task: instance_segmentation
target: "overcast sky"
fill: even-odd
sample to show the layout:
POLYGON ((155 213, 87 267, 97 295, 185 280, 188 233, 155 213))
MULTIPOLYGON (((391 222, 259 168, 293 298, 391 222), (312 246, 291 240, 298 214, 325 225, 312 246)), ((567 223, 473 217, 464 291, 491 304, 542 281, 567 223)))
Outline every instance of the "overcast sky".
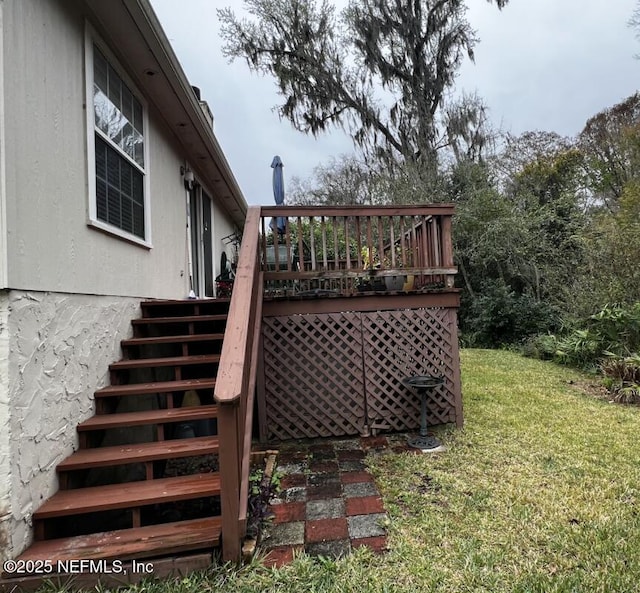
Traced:
MULTIPOLYGON (((458 82, 458 89, 478 93, 489 107, 493 126, 514 134, 532 130, 554 131, 569 136, 577 134, 590 116, 636 92, 640 79, 640 61, 633 57, 640 52, 640 42, 627 24, 637 0, 513 0, 501 11, 484 0, 468 0, 468 18, 480 37, 474 64, 464 63, 458 82)), ((285 166, 285 187, 293 176, 307 178, 317 164, 353 151, 351 140, 338 130, 317 139, 294 131, 288 121, 280 121, 273 108, 279 101, 274 80, 251 73, 244 63, 237 61, 230 64, 222 57, 216 8, 229 6, 241 15, 243 0, 150 0, 189 80, 201 89, 203 99, 209 103, 215 119, 215 132, 249 204, 272 204, 270 163, 275 154, 280 155, 285 166)), ((336 5, 343 6, 347 0, 337 0, 336 5)))

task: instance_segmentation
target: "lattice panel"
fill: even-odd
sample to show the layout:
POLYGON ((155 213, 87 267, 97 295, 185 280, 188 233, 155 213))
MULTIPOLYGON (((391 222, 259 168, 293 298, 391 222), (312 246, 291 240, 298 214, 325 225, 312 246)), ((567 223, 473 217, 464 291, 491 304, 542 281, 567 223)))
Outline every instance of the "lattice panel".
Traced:
POLYGON ((268 438, 282 439, 327 436, 357 435, 361 433, 364 423, 364 383, 362 361, 362 337, 359 313, 336 313, 332 314, 301 315, 267 318, 263 320, 264 367, 265 377, 265 398, 268 438))
POLYGON ((445 376, 445 384, 433 391, 429 401, 427 418, 430 425, 456 422, 456 394, 459 383, 458 355, 455 336, 457 330, 455 311, 450 309, 418 309, 362 313, 364 349, 364 362, 368 418, 372 426, 380 426, 399 431, 416 429, 420 423, 420 397, 401 383, 406 376, 432 374, 445 376))

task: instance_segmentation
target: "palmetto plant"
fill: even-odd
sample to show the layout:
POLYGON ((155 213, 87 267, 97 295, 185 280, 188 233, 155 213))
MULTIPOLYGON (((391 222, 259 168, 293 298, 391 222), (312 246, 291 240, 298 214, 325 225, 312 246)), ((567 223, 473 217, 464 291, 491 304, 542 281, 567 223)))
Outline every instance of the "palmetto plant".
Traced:
POLYGON ((609 388, 613 395, 615 400, 622 403, 640 403, 640 354, 635 354, 624 357, 616 355, 612 353, 607 353, 606 358, 601 362, 600 367, 604 375, 609 379, 611 383, 609 388))

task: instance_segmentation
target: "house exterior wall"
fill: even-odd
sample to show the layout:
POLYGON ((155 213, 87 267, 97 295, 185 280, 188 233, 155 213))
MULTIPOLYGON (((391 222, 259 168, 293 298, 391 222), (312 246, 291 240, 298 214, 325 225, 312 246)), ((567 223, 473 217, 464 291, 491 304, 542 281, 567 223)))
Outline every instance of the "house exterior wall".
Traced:
MULTIPOLYGON (((139 245, 89 226, 89 154, 87 142, 85 59, 86 21, 82 2, 62 0, 0 0, 0 556, 15 557, 31 542, 31 515, 57 488, 56 465, 77 447, 76 425, 94 413, 93 392, 108 382, 108 365, 120 358, 119 342, 130 334, 130 320, 139 316, 139 301, 144 298, 185 298, 189 288, 186 192, 180 170, 190 158, 149 96, 145 96, 148 117, 145 134, 150 217, 151 247, 139 245)), ((221 238, 234 230, 234 224, 214 191, 204 188, 213 199, 214 249, 222 248, 221 238)), ((112 65, 136 82, 124 59, 112 65)), ((219 250, 213 273, 219 274, 219 250)), ((100 31, 99 23, 88 23, 100 31)))
POLYGON ((5 142, 11 149, 6 164, 8 287, 18 289, 108 295, 166 298, 182 298, 188 293, 185 191, 179 171, 184 159, 151 104, 147 133, 152 250, 88 227, 88 166, 85 103, 85 20, 81 14, 70 9, 73 3, 15 0, 4 2, 4 67, 5 97, 5 142))
MULTIPOLYGON (((8 404, 0 398, 0 489, 10 487, 9 548, 15 556, 30 543, 32 514, 42 502, 57 490, 56 464, 77 449, 76 425, 93 414, 93 391, 108 383, 108 365, 120 357, 119 341, 131 335, 131 319, 139 316, 139 299, 104 296, 100 297, 46 292, 9 291, 0 301, 0 366, 8 367, 9 385, 0 394, 7 393, 11 408, 9 423, 1 411, 8 404), (6 464, 7 439, 9 460, 6 464)), ((3 490, 0 490, 0 522, 3 508, 3 490)), ((8 376, 0 371, 0 377, 8 376)))
POLYGON ((3 44, 4 32, 4 9, 3 2, 0 2, 0 290, 7 287, 7 243, 6 219, 5 162, 6 157, 5 132, 4 103, 4 48, 3 44))

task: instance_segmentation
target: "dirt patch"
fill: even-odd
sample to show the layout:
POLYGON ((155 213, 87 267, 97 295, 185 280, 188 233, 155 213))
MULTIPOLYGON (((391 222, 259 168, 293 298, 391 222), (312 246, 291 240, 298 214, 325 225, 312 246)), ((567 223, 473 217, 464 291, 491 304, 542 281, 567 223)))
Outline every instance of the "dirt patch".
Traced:
POLYGON ((603 400, 610 401, 614 400, 610 392, 601 382, 595 379, 584 379, 582 380, 572 380, 567 382, 572 388, 587 396, 603 400))

